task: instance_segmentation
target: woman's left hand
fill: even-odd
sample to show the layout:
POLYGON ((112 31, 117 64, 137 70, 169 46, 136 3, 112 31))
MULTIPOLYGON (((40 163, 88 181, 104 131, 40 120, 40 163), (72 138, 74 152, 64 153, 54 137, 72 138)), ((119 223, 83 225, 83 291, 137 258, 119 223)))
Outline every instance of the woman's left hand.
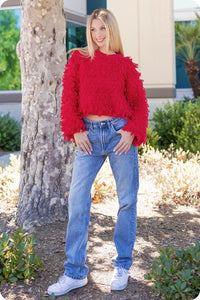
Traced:
POLYGON ((121 128, 120 130, 116 131, 121 134, 121 138, 119 143, 118 143, 114 149, 114 151, 115 153, 120 155, 124 153, 126 154, 130 148, 132 144, 134 137, 134 135, 131 135, 131 133, 127 131, 123 131, 121 128))

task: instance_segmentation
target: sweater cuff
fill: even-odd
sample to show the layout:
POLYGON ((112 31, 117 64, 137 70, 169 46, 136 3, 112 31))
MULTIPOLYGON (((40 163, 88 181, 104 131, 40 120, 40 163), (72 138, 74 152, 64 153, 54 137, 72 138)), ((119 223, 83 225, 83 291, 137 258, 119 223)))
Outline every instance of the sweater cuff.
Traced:
POLYGON ((74 134, 79 132, 82 131, 86 131, 85 122, 84 124, 83 120, 79 120, 77 123, 77 119, 76 121, 75 119, 73 123, 72 119, 69 125, 65 124, 65 126, 62 126, 62 130, 64 139, 67 139, 67 141, 73 140, 73 142, 75 142, 74 135, 74 134))
POLYGON ((146 131, 144 134, 137 128, 136 127, 134 121, 130 120, 128 120, 128 121, 124 127, 123 126, 122 130, 127 131, 131 133, 131 135, 134 135, 133 144, 137 147, 141 145, 141 144, 145 144, 146 140, 147 140, 146 135, 146 131))

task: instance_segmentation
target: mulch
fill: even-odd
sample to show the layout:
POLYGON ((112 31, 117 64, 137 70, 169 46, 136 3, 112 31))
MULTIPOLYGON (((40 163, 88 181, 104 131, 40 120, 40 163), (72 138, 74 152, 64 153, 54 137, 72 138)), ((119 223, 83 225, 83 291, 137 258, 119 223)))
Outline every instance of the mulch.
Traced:
MULTIPOLYGON (((87 264, 90 269, 88 280, 88 285, 82 288, 72 291, 67 294, 69 300, 86 300, 90 299, 94 300, 113 299, 147 300, 152 299, 157 300, 162 298, 158 295, 154 294, 148 281, 144 279, 144 274, 148 273, 151 267, 151 263, 158 255, 158 247, 162 246, 171 245, 174 247, 186 247, 196 241, 200 236, 200 213, 198 209, 191 207, 178 206, 173 203, 155 205, 152 201, 143 201, 144 195, 139 195, 138 210, 138 224, 137 237, 134 250, 134 263, 130 271, 129 283, 127 288, 123 291, 115 292, 110 290, 110 282, 113 270, 113 266, 111 262, 112 258, 116 253, 113 241, 113 235, 117 212, 117 200, 105 198, 101 202, 92 204, 91 215, 91 220, 89 230, 88 253, 87 264)), ((62 275, 64 270, 62 266, 65 259, 64 247, 67 222, 58 222, 55 224, 49 224, 39 228, 35 228, 33 233, 37 244, 37 253, 41 256, 44 263, 44 268, 39 273, 36 279, 27 284, 21 281, 11 284, 7 283, 0 286, 0 290, 3 297, 7 300, 40 300, 45 296, 48 285, 54 283, 62 275)), ((15 226, 15 216, 16 208, 10 203, 4 203, 3 200, 0 204, 0 225, 1 231, 12 231, 15 226)), ((59 300, 64 300, 66 296, 56 297, 59 300)))

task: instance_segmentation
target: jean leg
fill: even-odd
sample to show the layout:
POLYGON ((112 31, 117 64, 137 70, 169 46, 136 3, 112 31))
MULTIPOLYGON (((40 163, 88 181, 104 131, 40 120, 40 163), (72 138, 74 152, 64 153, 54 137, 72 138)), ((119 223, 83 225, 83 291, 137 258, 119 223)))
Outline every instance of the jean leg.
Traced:
POLYGON ((88 268, 85 264, 86 258, 86 250, 88 238, 88 228, 90 217, 91 197, 90 190, 91 192, 91 187, 97 174, 104 162, 106 157, 102 155, 96 156, 83 153, 77 151, 76 153, 73 170, 72 179, 68 201, 69 222, 68 223, 66 239, 66 252, 67 260, 64 262, 65 274, 71 278, 80 279, 84 278, 88 272, 88 268))
POLYGON ((130 149, 127 154, 117 155, 115 153, 111 152, 109 156, 110 164, 115 178, 117 190, 119 205, 117 220, 114 233, 114 240, 116 247, 118 255, 113 261, 115 266, 120 266, 128 270, 131 266, 133 261, 133 257, 132 253, 134 245, 136 235, 137 219, 137 196, 139 185, 138 155, 137 148, 132 145, 130 149))

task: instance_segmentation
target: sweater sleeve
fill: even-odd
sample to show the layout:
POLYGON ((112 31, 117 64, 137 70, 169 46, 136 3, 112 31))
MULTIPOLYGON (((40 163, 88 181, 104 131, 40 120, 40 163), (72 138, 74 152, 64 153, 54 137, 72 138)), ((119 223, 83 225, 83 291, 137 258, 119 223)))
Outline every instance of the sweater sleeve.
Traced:
POLYGON ((63 137, 69 141, 73 139, 74 142, 74 133, 79 132, 82 130, 85 131, 85 125, 80 115, 78 101, 79 103, 79 63, 80 55, 77 50, 72 53, 67 65, 66 64, 62 82, 63 86, 61 104, 61 129, 63 133, 63 137))
POLYGON ((126 65, 127 69, 126 86, 126 97, 129 104, 132 110, 132 114, 127 118, 127 123, 122 130, 131 132, 134 136, 133 144, 136 146, 139 146, 147 141, 146 131, 148 124, 149 107, 147 102, 145 90, 143 86, 143 82, 140 78, 140 73, 136 69, 137 65, 133 63, 131 59, 127 57, 126 65))

